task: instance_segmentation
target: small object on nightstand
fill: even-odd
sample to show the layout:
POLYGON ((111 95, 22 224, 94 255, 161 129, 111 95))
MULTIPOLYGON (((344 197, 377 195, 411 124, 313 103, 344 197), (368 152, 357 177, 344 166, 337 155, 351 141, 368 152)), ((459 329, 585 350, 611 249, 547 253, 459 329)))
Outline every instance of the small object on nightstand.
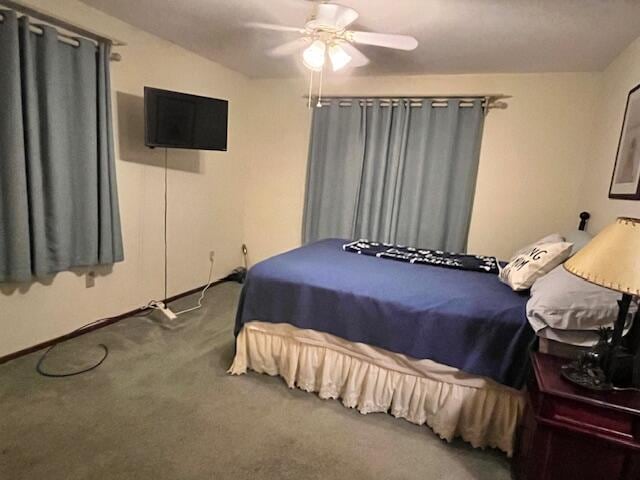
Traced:
POLYGON ((604 363, 610 348, 610 341, 612 334, 612 329, 601 327, 598 332, 599 338, 598 342, 589 350, 580 353, 577 360, 562 366, 561 373, 563 377, 581 386, 597 390, 612 390, 612 383, 608 381, 603 369, 604 363))
POLYGON ((628 319, 629 309, 633 296, 640 295, 640 219, 619 217, 614 224, 607 227, 597 235, 581 250, 564 263, 564 268, 573 274, 590 282, 623 293, 619 303, 619 310, 610 341, 608 337, 600 341, 589 358, 584 357, 563 367, 562 372, 564 378, 583 387, 599 390, 613 390, 615 378, 620 376, 620 367, 626 358, 628 364, 633 363, 632 372, 633 381, 625 381, 631 383, 636 387, 640 387, 640 345, 633 345, 631 351, 625 351, 621 345, 623 332, 628 319), (628 360, 635 354, 635 360, 628 360), (598 361, 594 362, 596 356, 598 361))

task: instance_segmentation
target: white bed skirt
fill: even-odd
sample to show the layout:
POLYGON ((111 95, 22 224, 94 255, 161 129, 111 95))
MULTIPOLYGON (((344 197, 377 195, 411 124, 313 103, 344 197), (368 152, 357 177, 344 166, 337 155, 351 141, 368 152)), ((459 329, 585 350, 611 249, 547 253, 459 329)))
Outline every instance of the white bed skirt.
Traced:
POLYGON ((427 360, 418 360, 364 344, 349 342, 329 334, 296 328, 288 324, 277 324, 255 321, 245 324, 236 341, 236 355, 228 373, 236 375, 246 373, 247 369, 283 377, 290 388, 296 387, 309 392, 317 392, 322 399, 340 398, 345 406, 358 409, 359 413, 386 412, 419 425, 426 423, 442 438, 449 441, 458 436, 476 447, 495 447, 512 456, 515 432, 524 408, 524 397, 522 392, 499 384, 487 378, 470 375, 453 368, 427 360))

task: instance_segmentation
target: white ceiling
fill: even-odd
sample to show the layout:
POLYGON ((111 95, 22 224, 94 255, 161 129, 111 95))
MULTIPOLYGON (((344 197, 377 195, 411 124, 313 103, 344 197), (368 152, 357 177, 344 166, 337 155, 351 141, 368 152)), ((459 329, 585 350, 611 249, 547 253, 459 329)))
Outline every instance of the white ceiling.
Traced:
MULTIPOLYGON (((360 18, 351 28, 366 30, 414 35, 419 41, 419 48, 411 53, 364 46, 360 49, 372 59, 371 64, 352 73, 364 75, 513 72, 601 71, 621 51, 640 35, 640 0, 338 0, 341 4, 352 7, 360 13, 360 18)), ((247 22, 268 22, 302 27, 313 5, 307 0, 81 0, 86 3, 142 29, 164 38, 237 71, 256 78, 291 77, 299 75, 301 67, 298 57, 279 59, 265 57, 264 51, 288 40, 294 39, 296 34, 248 29, 243 25, 247 22)))

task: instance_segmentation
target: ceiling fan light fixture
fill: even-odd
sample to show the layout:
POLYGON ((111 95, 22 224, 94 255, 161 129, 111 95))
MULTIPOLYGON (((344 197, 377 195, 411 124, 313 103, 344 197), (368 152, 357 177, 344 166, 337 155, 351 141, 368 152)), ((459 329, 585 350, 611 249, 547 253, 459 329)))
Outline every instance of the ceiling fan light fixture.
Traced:
POLYGON ((323 68, 325 61, 326 45, 323 41, 319 40, 315 40, 309 47, 304 50, 303 55, 303 62, 305 66, 311 70, 315 71, 319 71, 323 68))
POLYGON ((334 72, 339 70, 343 68, 351 61, 351 57, 339 44, 333 44, 329 46, 328 53, 334 72))

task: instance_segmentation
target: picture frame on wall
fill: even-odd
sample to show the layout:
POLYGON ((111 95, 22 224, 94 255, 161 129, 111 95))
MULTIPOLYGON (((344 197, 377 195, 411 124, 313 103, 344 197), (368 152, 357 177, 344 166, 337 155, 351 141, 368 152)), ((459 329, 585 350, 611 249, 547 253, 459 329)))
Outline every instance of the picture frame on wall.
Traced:
POLYGON ((640 200, 640 84, 630 91, 627 100, 622 128, 617 151, 609 192, 609 198, 616 199, 640 200))

